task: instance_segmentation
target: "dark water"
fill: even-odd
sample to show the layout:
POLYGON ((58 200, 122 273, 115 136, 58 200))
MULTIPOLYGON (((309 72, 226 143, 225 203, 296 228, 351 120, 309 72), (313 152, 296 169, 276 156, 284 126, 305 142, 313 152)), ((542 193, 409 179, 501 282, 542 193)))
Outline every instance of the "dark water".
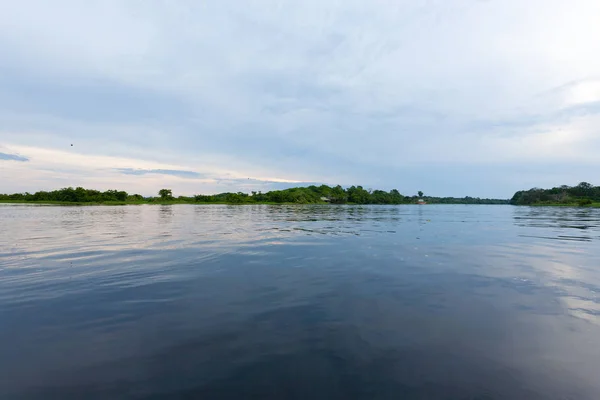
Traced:
POLYGON ((0 399, 118 399, 122 398, 275 399, 600 399, 600 209, 518 208, 507 206, 198 206, 50 207, 0 205, 0 399))

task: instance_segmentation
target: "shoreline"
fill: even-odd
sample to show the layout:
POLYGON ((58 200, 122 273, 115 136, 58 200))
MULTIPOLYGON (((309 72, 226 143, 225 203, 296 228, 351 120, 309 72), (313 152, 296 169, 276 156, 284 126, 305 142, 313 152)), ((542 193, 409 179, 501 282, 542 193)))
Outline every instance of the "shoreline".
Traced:
POLYGON ((335 205, 340 204, 371 204, 392 205, 426 203, 437 204, 509 204, 509 199, 475 198, 467 196, 461 198, 449 197, 424 196, 423 192, 419 191, 417 196, 403 196, 397 189, 386 190, 367 190, 360 186, 353 186, 345 188, 339 185, 332 187, 326 185, 312 186, 298 187, 279 190, 273 190, 265 193, 253 191, 249 193, 237 192, 228 192, 207 195, 199 194, 191 196, 174 196, 171 189, 162 189, 158 191, 158 196, 143 196, 139 194, 130 194, 126 191, 118 190, 107 190, 103 192, 98 190, 68 187, 56 190, 7 194, 0 194, 0 201, 4 203, 23 204, 71 205, 106 205, 175 204, 327 204, 335 205))
MULTIPOLYGON (((128 202, 115 201, 99 202, 71 202, 49 201, 4 200, 0 200, 0 204, 21 204, 59 206, 130 206, 153 205, 232 205, 239 206, 262 205, 325 205, 329 206, 352 205, 384 205, 388 206, 393 205, 406 205, 423 206, 422 204, 416 203, 382 204, 370 204, 348 203, 338 204, 325 202, 315 203, 273 202, 247 202, 243 203, 221 202, 198 202, 176 201, 128 202)), ((600 208, 600 203, 593 203, 588 205, 570 204, 562 204, 558 203, 544 204, 543 203, 524 205, 502 204, 471 204, 449 203, 428 203, 427 206, 444 205, 476 205, 480 206, 499 205, 522 207, 551 207, 574 208, 600 208)))
MULTIPOLYGON (((241 203, 219 202, 197 202, 175 201, 132 202, 109 201, 107 202, 71 202, 49 201, 4 200, 0 200, 0 204, 20 204, 43 205, 66 206, 127 206, 131 205, 135 206, 148 205, 231 205, 240 206, 263 205, 315 205, 338 206, 348 205, 357 206, 366 206, 370 205, 385 206, 398 206, 403 205, 420 206, 424 206, 423 204, 415 203, 383 204, 371 204, 349 203, 338 204, 325 202, 313 203, 275 202, 247 202, 241 203)), ((427 206, 444 205, 457 205, 462 206, 467 205, 486 206, 495 205, 510 206, 510 204, 472 204, 450 203, 428 203, 427 206)))

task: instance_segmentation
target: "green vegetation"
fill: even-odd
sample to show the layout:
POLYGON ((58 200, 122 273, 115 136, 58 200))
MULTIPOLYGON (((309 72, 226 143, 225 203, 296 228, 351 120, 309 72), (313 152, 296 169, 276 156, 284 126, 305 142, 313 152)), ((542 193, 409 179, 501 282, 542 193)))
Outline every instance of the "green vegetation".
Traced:
POLYGON ((518 191, 509 202, 514 205, 538 205, 561 206, 587 206, 600 207, 600 186, 595 186, 586 182, 583 182, 573 187, 565 185, 548 189, 535 188, 525 191, 518 191))
POLYGON ((79 187, 77 188, 66 188, 59 190, 49 192, 43 191, 37 192, 33 194, 27 193, 20 193, 8 195, 4 195, 0 194, 0 201, 12 201, 41 202, 48 203, 52 202, 59 203, 95 203, 118 202, 124 203, 127 202, 142 202, 145 198, 140 195, 130 195, 124 191, 110 190, 103 192, 95 190, 90 190, 79 187))
MULTIPOLYGON (((161 189, 158 193, 158 197, 144 197, 138 194, 131 195, 124 191, 110 190, 103 192, 81 188, 66 188, 49 192, 23 193, 0 195, 0 202, 26 203, 63 204, 81 204, 88 205, 105 204, 109 205, 124 204, 272 204, 301 204, 415 204, 422 195, 421 191, 418 196, 404 196, 395 189, 389 191, 377 190, 367 190, 360 186, 352 186, 348 188, 344 188, 340 185, 333 187, 323 185, 319 186, 298 187, 282 190, 271 191, 266 193, 256 192, 249 194, 240 192, 234 193, 224 193, 213 195, 198 195, 191 197, 180 196, 174 197, 171 189, 161 189)), ((463 198, 443 197, 425 197, 426 201, 431 204, 508 204, 508 200, 484 199, 468 197, 463 198)))
POLYGON ((168 189, 162 189, 159 191, 159 195, 161 199, 161 200, 166 201, 171 200, 173 199, 172 190, 168 189))

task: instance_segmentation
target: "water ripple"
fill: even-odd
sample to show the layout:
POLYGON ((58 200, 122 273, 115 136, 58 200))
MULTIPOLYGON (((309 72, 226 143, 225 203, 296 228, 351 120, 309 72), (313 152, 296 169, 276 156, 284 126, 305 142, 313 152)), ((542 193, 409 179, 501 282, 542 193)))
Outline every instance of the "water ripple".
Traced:
POLYGON ((197 205, 120 207, 59 207, 0 205, 0 398, 399 398, 600 399, 600 270, 600 209, 493 206, 259 206, 197 205))

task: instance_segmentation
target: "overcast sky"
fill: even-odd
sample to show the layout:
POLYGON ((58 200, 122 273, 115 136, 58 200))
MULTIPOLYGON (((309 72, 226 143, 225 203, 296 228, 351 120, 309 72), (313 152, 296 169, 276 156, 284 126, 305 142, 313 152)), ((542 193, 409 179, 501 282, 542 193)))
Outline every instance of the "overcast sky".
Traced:
POLYGON ((388 189, 397 188, 401 193, 509 198, 517 189, 598 181, 600 162, 600 0, 399 0, 209 1, 99 0, 47 1, 0 1, 0 193, 78 186, 153 194, 163 187, 172 188, 175 195, 229 191, 265 190, 314 182, 388 189))

